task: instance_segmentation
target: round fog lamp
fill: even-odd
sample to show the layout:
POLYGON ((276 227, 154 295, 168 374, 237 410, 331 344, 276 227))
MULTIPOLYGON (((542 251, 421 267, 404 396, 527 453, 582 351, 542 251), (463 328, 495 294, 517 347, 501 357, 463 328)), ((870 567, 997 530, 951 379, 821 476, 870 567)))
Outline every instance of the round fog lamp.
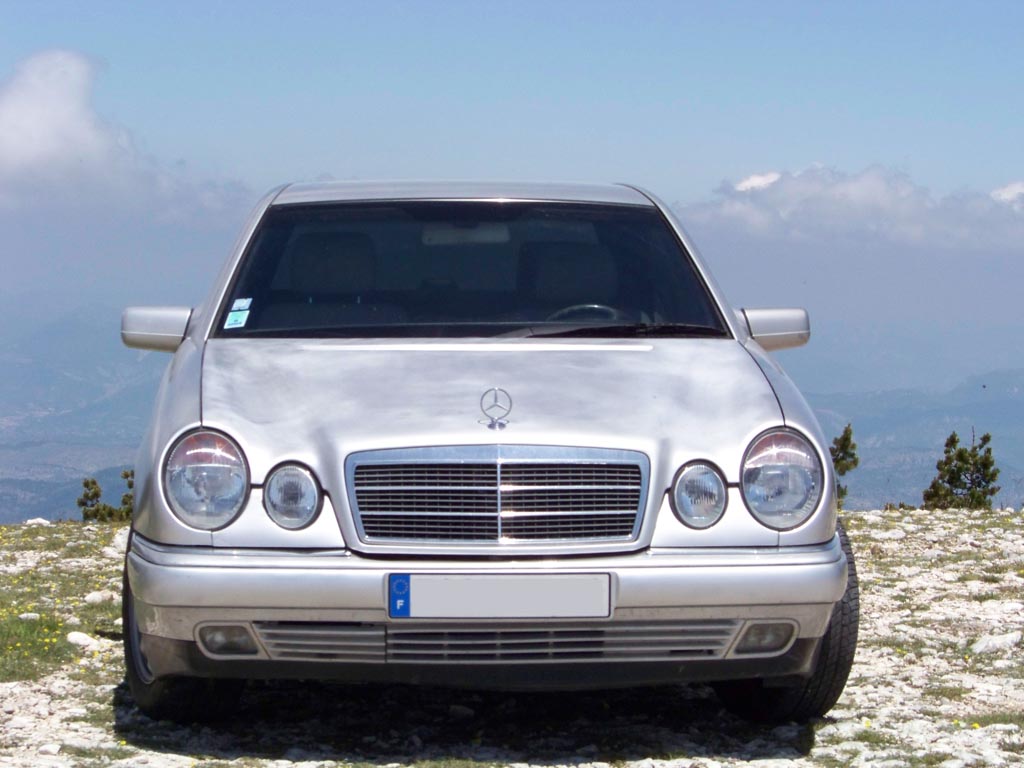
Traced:
POLYGON ((702 462, 697 462, 685 466, 678 474, 672 489, 672 505, 676 514, 683 523, 693 528, 700 529, 708 528, 718 522, 725 510, 726 504, 726 487, 722 476, 712 465, 702 462))
POLYGON ((322 496, 319 486, 309 469, 295 465, 284 465, 271 472, 264 489, 264 503, 267 513, 274 522, 283 528, 293 530, 304 528, 314 520, 320 509, 322 496))

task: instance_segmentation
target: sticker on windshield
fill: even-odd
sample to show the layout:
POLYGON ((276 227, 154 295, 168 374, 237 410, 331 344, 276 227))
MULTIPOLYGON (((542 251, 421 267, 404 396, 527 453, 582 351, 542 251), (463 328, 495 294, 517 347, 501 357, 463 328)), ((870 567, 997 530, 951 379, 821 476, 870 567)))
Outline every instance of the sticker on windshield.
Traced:
POLYGON ((241 328, 245 326, 249 315, 249 310, 236 311, 230 311, 224 324, 224 330, 228 329, 241 328))
POLYGON ((232 311, 249 310, 251 305, 252 299, 250 298, 239 298, 234 301, 232 307, 232 311))

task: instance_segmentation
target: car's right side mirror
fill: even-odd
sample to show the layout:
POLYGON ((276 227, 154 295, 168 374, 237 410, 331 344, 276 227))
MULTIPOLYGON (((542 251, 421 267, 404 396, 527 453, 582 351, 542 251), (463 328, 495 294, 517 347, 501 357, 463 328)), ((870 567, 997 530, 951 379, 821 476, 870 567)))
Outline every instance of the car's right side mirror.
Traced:
POLYGON ((765 350, 771 351, 796 347, 806 344, 810 337, 809 315, 805 309, 797 308, 768 308, 764 309, 741 309, 751 335, 765 350))
POLYGON ((122 341, 126 346, 143 349, 174 352, 180 345, 184 337, 192 311, 190 307, 130 307, 124 310, 122 317, 121 332, 122 341))

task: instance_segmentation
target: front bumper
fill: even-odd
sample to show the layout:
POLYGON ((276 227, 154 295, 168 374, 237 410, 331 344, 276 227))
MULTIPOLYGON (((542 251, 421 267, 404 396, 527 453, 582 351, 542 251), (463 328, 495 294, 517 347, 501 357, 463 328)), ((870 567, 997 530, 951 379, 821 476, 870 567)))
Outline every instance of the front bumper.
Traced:
POLYGON ((400 559, 368 558, 346 550, 299 552, 164 546, 134 535, 126 563, 144 652, 153 675, 272 678, 276 677, 436 683, 492 688, 559 688, 602 687, 660 682, 807 675, 834 607, 846 588, 847 564, 837 537, 824 545, 774 548, 656 550, 613 556, 516 561, 400 559), (392 619, 388 610, 388 576, 395 573, 464 576, 608 574, 610 613, 606 618, 392 619), (256 641, 256 653, 235 657, 213 654, 199 642, 199 629, 210 624, 244 625, 256 641), (747 628, 762 621, 791 625, 790 641, 769 653, 742 653, 737 646, 747 628))

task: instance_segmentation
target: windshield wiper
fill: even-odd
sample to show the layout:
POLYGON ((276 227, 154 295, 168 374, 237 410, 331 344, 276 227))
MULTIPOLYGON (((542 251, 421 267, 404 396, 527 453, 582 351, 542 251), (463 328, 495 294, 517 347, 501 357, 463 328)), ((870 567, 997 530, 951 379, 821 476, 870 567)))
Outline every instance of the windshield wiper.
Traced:
POLYGON ((523 336, 532 337, 585 337, 608 338, 691 338, 695 337, 722 338, 726 337, 726 333, 723 329, 705 325, 678 323, 621 323, 619 324, 590 324, 566 327, 544 328, 532 328, 523 336))

